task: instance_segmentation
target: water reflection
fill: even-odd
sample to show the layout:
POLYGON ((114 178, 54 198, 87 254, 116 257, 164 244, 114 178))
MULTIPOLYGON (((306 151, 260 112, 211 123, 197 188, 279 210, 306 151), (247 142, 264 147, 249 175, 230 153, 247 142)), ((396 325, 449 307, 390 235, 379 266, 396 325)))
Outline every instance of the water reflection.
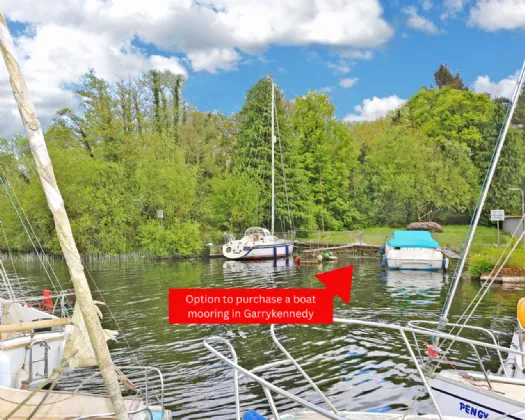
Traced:
MULTIPOLYGON (((176 419, 232 419, 235 412, 231 370, 212 356, 201 344, 205 337, 218 335, 229 339, 237 351, 241 363, 248 369, 283 357, 271 341, 266 325, 167 325, 167 295, 170 287, 304 287, 323 287, 314 274, 350 264, 355 264, 351 301, 349 307, 337 297, 334 301, 335 316, 374 320, 403 324, 412 319, 437 319, 449 286, 449 278, 439 273, 389 271, 383 275, 378 258, 340 258, 337 264, 305 265, 295 266, 292 259, 260 262, 213 260, 93 262, 88 265, 93 281, 94 299, 101 300, 96 288, 100 288, 108 307, 102 307, 104 328, 123 329, 124 337, 110 345, 115 362, 122 365, 155 365, 163 371, 166 385, 166 400, 176 419)), ((284 345, 340 409, 381 411, 410 407, 421 389, 421 384, 400 337, 390 331, 338 325, 315 325, 311 326, 278 326, 277 332, 284 345)), ((524 295, 524 284, 511 287, 493 287, 476 312, 472 324, 510 332, 500 340, 506 345, 512 331, 517 301, 524 295)), ((314 402, 318 402, 318 398, 294 369, 288 366, 266 372, 265 378, 314 402)), ((37 295, 50 286, 39 264, 24 262, 17 266, 24 294, 37 295)), ((262 389, 252 382, 244 381, 241 386, 243 412, 251 408, 270 414, 262 389)), ((452 305, 451 320, 457 319, 480 288, 480 282, 464 280, 459 285, 457 298, 452 305)), ((65 287, 70 287, 68 271, 61 261, 56 261, 53 266, 65 287)), ((414 408, 422 413, 432 411, 426 395, 414 403, 414 408)), ((294 403, 277 397, 277 406, 283 409, 295 407, 294 403)), ((63 379, 73 389, 79 382, 68 376, 63 379)), ((466 358, 464 366, 476 366, 476 360, 466 358)))

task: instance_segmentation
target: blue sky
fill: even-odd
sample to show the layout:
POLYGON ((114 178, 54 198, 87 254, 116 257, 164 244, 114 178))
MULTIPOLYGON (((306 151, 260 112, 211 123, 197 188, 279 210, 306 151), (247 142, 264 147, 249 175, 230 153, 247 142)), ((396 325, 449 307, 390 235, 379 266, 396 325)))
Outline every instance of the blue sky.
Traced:
MULTIPOLYGON (((371 120, 398 106, 421 87, 433 84, 433 72, 445 61, 454 71, 459 70, 464 80, 473 90, 499 96, 509 96, 525 55, 525 0, 416 0, 412 1, 372 0, 260 0, 152 0, 146 4, 139 0, 107 0, 34 2, 30 0, 5 0, 3 6, 39 115, 47 122, 63 106, 76 107, 76 101, 69 88, 92 66, 100 76, 110 79, 133 77, 154 67, 186 75, 185 99, 202 111, 216 110, 229 115, 242 107, 246 91, 260 78, 271 72, 289 99, 315 89, 327 93, 335 104, 338 118, 350 120, 371 120)), ((2 67, 0 77, 0 135, 12 135, 18 128, 16 110, 8 94, 7 75, 2 67)))

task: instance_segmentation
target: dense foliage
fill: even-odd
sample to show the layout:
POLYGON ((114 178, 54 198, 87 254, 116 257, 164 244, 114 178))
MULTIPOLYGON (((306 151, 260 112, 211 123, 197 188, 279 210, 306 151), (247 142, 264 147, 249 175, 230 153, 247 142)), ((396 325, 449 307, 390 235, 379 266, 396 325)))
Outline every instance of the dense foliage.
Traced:
MULTIPOLYGON (((270 226, 271 82, 264 77, 249 90, 242 110, 234 116, 200 112, 183 100, 184 79, 167 72, 152 71, 134 80, 107 83, 91 71, 81 80, 77 94, 81 112, 62 108, 46 132, 46 139, 79 248, 83 254, 119 254, 141 252, 151 255, 192 255, 202 250, 204 233, 241 232, 250 225, 270 226), (163 210, 164 218, 158 219, 157 210, 163 210)), ((382 225, 401 225, 428 215, 442 222, 452 215, 468 215, 475 205, 509 101, 469 91, 457 73, 454 77, 446 65, 435 72, 436 87, 420 89, 402 108, 379 120, 349 124, 336 119, 330 97, 314 91, 290 101, 276 88, 276 231, 325 229, 345 230, 382 225)), ((58 254, 59 248, 26 138, 0 139, 0 217, 12 249, 29 251, 33 248, 19 219, 27 217, 44 249, 58 254)), ((522 95, 487 205, 519 214, 521 197, 509 188, 524 187, 525 99, 522 95)), ((7 245, 0 239, 0 250, 7 245)))

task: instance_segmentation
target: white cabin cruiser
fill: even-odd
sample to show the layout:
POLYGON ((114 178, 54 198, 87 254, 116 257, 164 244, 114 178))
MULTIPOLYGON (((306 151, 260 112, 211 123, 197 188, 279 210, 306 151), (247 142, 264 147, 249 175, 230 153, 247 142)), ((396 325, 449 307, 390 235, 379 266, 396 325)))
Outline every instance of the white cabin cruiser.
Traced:
POLYGON ((231 240, 223 246, 223 254, 226 258, 233 259, 263 259, 287 257, 293 254, 293 241, 281 239, 273 235, 266 229, 259 227, 251 227, 246 230, 242 239, 238 240, 231 240))
POLYGON ((447 270, 449 262, 448 258, 444 257, 439 247, 439 243, 433 239, 430 233, 426 231, 413 231, 399 230, 394 232, 392 239, 388 240, 382 250, 384 256, 382 264, 390 270, 412 270, 435 271, 447 270))

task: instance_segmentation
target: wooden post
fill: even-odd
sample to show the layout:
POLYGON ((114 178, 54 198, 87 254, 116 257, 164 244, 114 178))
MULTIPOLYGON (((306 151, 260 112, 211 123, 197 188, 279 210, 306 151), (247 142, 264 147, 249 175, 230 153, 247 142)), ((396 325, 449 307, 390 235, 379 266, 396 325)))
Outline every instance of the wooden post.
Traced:
POLYGON ((48 153, 41 126, 27 88, 19 63, 12 39, 3 13, 0 8, 0 46, 10 77, 11 85, 26 132, 39 176, 49 207, 53 215, 57 234, 69 271, 76 295, 76 304, 80 307, 98 364, 118 420, 129 420, 124 404, 116 372, 114 368, 98 314, 86 278, 80 256, 78 252, 60 191, 57 185, 51 161, 48 153))

